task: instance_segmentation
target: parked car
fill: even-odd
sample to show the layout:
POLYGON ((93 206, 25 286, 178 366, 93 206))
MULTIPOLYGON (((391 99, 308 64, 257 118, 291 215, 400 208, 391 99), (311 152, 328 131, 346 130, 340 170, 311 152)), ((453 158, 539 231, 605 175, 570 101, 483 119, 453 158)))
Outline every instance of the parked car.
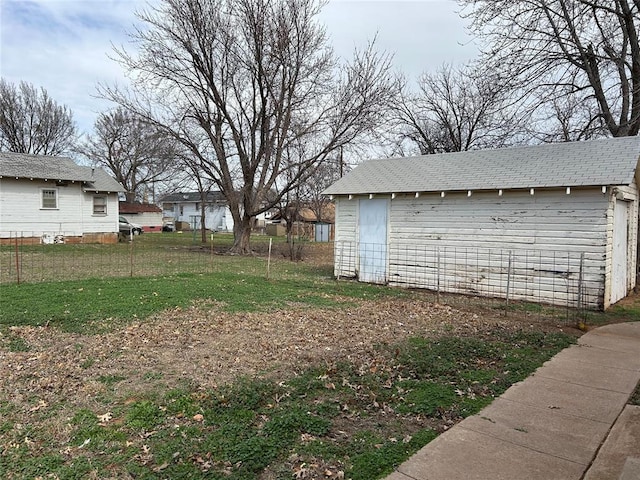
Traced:
POLYGON ((123 216, 119 216, 119 231, 121 234, 128 235, 132 234, 135 235, 139 235, 143 233, 143 230, 141 226, 130 222, 123 216))

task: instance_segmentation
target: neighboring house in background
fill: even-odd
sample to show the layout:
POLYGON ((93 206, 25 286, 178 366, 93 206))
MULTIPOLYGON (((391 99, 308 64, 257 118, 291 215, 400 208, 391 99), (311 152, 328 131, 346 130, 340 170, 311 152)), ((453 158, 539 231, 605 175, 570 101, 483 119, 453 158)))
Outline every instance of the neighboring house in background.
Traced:
POLYGON ((123 187, 102 169, 76 165, 71 158, 0 152, 0 242, 7 243, 13 237, 31 238, 35 242, 115 243, 118 239, 118 218, 119 214, 118 193, 124 191, 123 187))
POLYGON ((142 226, 144 232, 161 232, 163 224, 163 212, 157 205, 144 203, 130 203, 123 201, 119 201, 119 210, 120 214, 126 217, 130 222, 142 226))
MULTIPOLYGON (((161 199, 163 222, 173 221, 177 230, 186 229, 201 229, 201 211, 202 201, 201 194, 197 192, 185 192, 165 195, 161 199)), ((221 193, 216 191, 207 193, 205 201, 205 228, 214 231, 233 231, 234 222, 227 201, 221 193)))
MULTIPOLYGON (((301 236, 318 241, 328 242, 333 239, 333 226, 335 219, 335 208, 333 203, 328 203, 322 207, 321 221, 319 221, 315 212, 307 205, 301 205, 296 212, 295 205, 290 207, 288 217, 294 216, 290 219, 293 223, 293 227, 292 232, 294 236, 301 236)), ((266 226, 266 235, 278 236, 285 235, 286 229, 286 221, 283 217, 281 212, 276 212, 269 217, 269 222, 266 226)))
POLYGON ((640 137, 625 137, 590 141, 430 155, 419 157, 365 161, 323 193, 334 197, 336 205, 335 274, 368 282, 581 307, 606 308, 625 297, 636 284, 638 237, 638 218, 640 137))

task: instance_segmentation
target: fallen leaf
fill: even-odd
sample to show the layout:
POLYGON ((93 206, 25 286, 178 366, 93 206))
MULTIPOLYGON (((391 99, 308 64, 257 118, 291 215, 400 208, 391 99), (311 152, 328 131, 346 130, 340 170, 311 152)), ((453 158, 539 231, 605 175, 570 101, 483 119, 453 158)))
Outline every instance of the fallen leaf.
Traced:
POLYGON ((168 464, 170 463, 166 462, 162 464, 162 465, 154 467, 153 470, 155 472, 159 472, 165 469, 170 465, 168 464))
POLYGON ((306 478, 307 474, 310 470, 306 468, 306 463, 303 463, 297 467, 294 468, 293 472, 294 478, 299 479, 306 478))
POLYGON ((110 412, 106 412, 106 413, 102 415, 98 415, 98 420, 100 425, 102 425, 108 423, 112 418, 112 413, 110 412))

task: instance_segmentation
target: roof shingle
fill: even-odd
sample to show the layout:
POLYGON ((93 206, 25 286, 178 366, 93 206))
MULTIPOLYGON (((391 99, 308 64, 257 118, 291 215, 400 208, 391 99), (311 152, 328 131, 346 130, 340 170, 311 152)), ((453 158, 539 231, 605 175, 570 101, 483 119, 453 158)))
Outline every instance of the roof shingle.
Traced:
POLYGON ((364 162, 323 192, 329 195, 484 190, 620 185, 632 184, 640 156, 640 137, 624 137, 597 140, 489 150, 483 150, 438 154, 414 157, 373 160, 364 162))
POLYGON ((102 169, 77 165, 71 158, 62 157, 26 154, 11 152, 0 152, 0 177, 9 177, 33 179, 44 179, 58 181, 84 182, 84 191, 107 192, 124 192, 124 187, 102 169))

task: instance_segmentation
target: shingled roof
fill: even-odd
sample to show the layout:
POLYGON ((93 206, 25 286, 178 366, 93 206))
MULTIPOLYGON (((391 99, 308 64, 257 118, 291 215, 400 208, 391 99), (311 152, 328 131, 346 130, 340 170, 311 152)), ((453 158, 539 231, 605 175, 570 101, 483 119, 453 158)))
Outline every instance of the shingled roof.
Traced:
POLYGON ((120 201, 119 204, 119 212, 122 214, 128 214, 151 213, 162 213, 162 209, 157 206, 157 205, 145 203, 131 203, 120 201))
POLYGON ((62 181, 81 182, 85 191, 102 192, 124 192, 124 187, 102 169, 77 165, 71 158, 63 157, 25 154, 10 152, 0 152, 0 177, 7 177, 33 179, 42 179, 56 181, 62 181))
POLYGON ((640 137, 624 137, 578 142, 562 143, 499 149, 438 154, 405 158, 384 159, 365 161, 323 192, 328 195, 424 192, 570 187, 628 185, 634 180, 640 157, 640 137))

